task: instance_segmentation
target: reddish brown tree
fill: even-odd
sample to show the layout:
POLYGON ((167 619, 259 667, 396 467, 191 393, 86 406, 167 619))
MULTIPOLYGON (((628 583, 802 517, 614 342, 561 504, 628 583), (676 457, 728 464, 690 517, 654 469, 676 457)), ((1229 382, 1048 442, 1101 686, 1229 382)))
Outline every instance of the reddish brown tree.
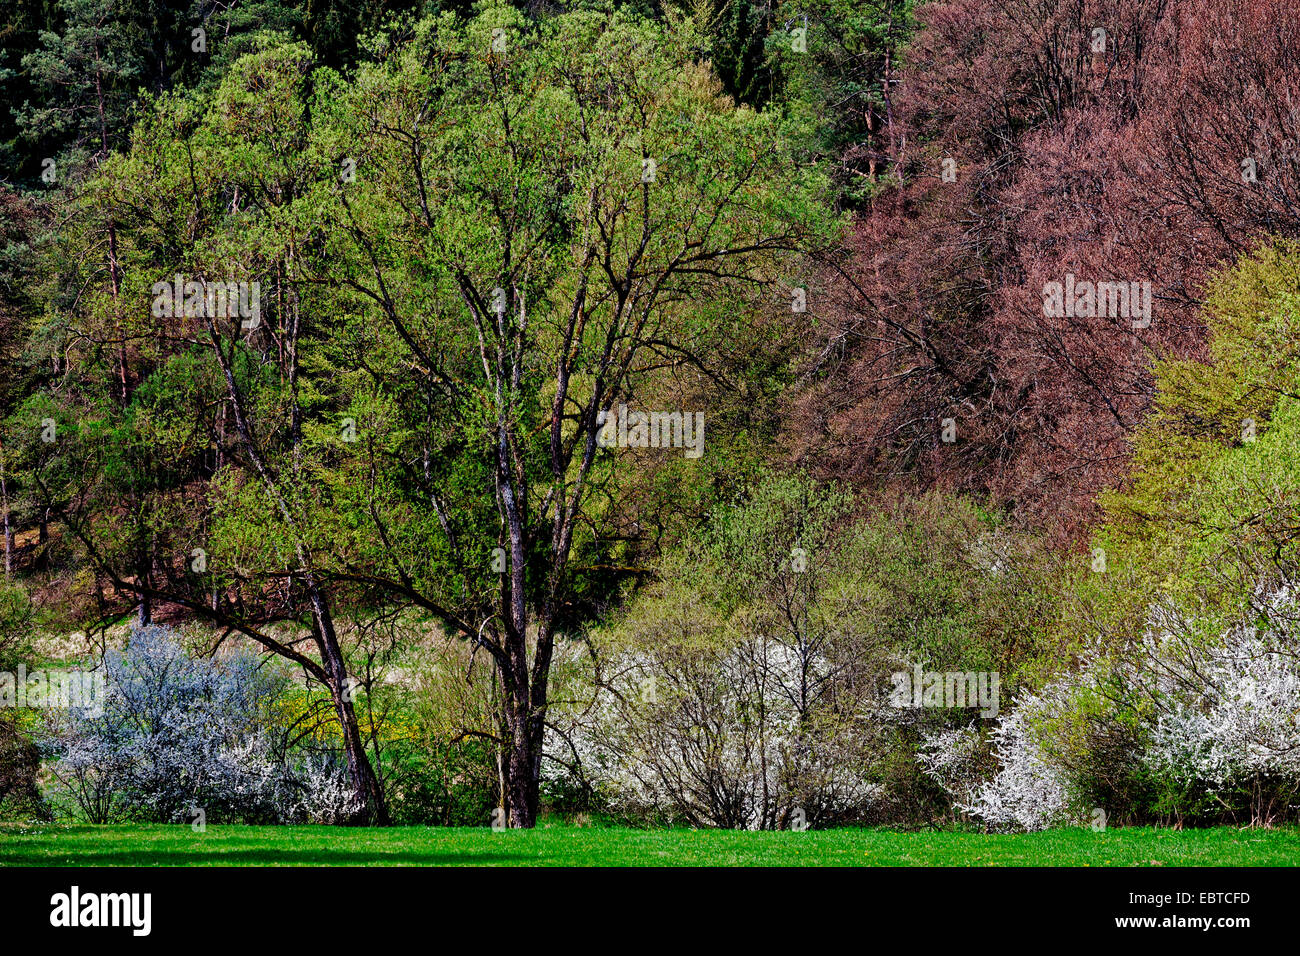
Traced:
POLYGON ((1122 479, 1132 430, 1150 407, 1153 358, 1195 354, 1203 338, 1197 305, 1206 276, 1266 234, 1295 235, 1300 229, 1300 166, 1296 155, 1300 28, 1283 0, 1185 0, 950 0, 923 7, 899 97, 900 149, 892 161, 903 185, 877 200, 857 224, 841 257, 825 264, 824 335, 810 367, 810 383, 793 415, 794 454, 826 472, 872 483, 936 484, 990 494, 1024 519, 1069 537, 1088 525, 1096 492, 1122 479), (1073 277, 1081 282, 1151 283, 1150 324, 1111 303, 1059 315, 1044 310, 1044 289, 1073 277))

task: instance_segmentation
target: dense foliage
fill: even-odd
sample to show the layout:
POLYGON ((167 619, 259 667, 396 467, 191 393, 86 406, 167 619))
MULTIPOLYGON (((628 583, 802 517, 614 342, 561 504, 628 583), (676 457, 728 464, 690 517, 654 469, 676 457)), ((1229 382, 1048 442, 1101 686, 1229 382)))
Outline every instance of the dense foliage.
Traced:
POLYGON ((104 675, 112 689, 103 713, 0 707, 0 813, 93 820, 402 823, 531 827, 545 811, 756 830, 875 823, 1033 829, 1065 824, 1293 821, 1300 788, 1297 617, 1300 412, 1300 28, 1284 0, 813 0, 602 3, 0 0, 0 511, 0 678, 30 671, 104 675))

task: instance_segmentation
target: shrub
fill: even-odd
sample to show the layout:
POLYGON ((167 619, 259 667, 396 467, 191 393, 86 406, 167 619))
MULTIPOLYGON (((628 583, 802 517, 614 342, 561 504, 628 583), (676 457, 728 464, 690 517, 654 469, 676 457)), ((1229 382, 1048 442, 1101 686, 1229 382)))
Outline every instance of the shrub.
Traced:
POLYGON ((296 766, 272 758, 260 717, 278 686, 252 654, 236 653, 217 659, 192 658, 165 627, 151 626, 134 629, 126 649, 105 654, 106 694, 101 713, 72 711, 51 725, 50 745, 57 758, 52 770, 72 808, 91 823, 123 819, 157 822, 185 822, 201 810, 209 821, 284 822, 303 820, 335 822, 351 813, 347 787, 339 770, 327 759, 299 761, 296 766))
POLYGON ((616 811, 639 817, 683 819, 695 824, 770 829, 804 823, 813 826, 929 820, 940 804, 938 789, 914 759, 923 734, 970 721, 969 710, 895 708, 886 702, 891 674, 919 664, 934 671, 999 672, 1009 685, 1032 654, 1050 602, 1035 584, 1043 571, 1023 539, 1008 533, 968 504, 936 495, 861 516, 858 504, 842 491, 793 476, 769 478, 727 509, 717 509, 704 533, 660 562, 657 581, 642 591, 610 626, 598 630, 572 662, 588 661, 589 673, 572 680, 578 705, 550 712, 556 726, 547 753, 564 755, 565 775, 590 780, 616 811))
POLYGON ((1176 813, 1204 812, 1206 803, 1229 815, 1248 814, 1252 824, 1270 824, 1288 815, 1300 793, 1300 665, 1297 661, 1296 602, 1290 586, 1262 595, 1251 617, 1229 628, 1216 643, 1203 647, 1180 636, 1176 618, 1157 635, 1159 672, 1153 680, 1160 708, 1142 761, 1164 783, 1167 806, 1176 813))
POLYGON ((996 830, 1035 830, 1081 818, 1089 807, 1101 808, 1110 817, 1207 823, 1242 820, 1266 826, 1292 817, 1300 791, 1300 671, 1296 629, 1300 608, 1290 584, 1262 590, 1245 617, 1208 642, 1197 630, 1201 625, 1163 603, 1152 610, 1145 634, 1121 655, 1087 657, 1080 668, 1050 683, 1042 692, 1021 697, 1014 710, 1001 718, 991 740, 996 771, 980 773, 980 736, 963 731, 931 735, 919 756, 926 773, 945 787, 956 808, 996 830))
POLYGON ((1021 699, 1013 710, 1001 717, 993 734, 994 752, 1000 768, 990 781, 974 790, 969 803, 961 805, 960 809, 981 820, 992 830, 1041 830, 1066 821, 1068 817, 1068 779, 1045 753, 1034 731, 1033 719, 1048 705, 1050 700, 1031 695, 1021 699))

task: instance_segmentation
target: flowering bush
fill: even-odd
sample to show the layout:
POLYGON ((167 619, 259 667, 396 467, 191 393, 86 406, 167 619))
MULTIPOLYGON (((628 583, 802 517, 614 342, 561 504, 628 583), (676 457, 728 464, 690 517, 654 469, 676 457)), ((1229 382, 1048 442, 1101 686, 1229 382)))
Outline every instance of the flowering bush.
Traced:
POLYGON ((1051 704, 1051 699, 1030 695, 1020 700, 1012 711, 1001 718, 993 733, 994 751, 999 763, 999 770, 991 780, 976 790, 970 803, 963 805, 960 809, 982 820, 993 830, 1041 830, 1066 821, 1068 816, 1068 780, 1059 767, 1046 756, 1033 728, 1033 718, 1051 704))
POLYGON ((927 738, 919 757, 925 773, 945 788, 957 808, 997 830, 1035 830, 1076 819, 1078 808, 1107 801, 1096 780, 1138 782, 1134 804, 1110 808, 1149 818, 1244 817, 1259 825, 1282 819, 1300 797, 1300 659, 1296 652, 1295 628, 1298 608, 1291 587, 1281 586, 1256 595, 1248 617, 1207 641, 1195 633, 1197 623, 1162 603, 1151 610, 1144 637, 1118 661, 1091 655, 1077 671, 1020 700, 999 722, 990 740, 998 769, 991 775, 979 773, 981 739, 976 731, 943 731, 927 738))
POLYGON ((1221 806, 1231 806, 1246 798, 1254 823, 1267 823, 1288 809, 1300 793, 1300 668, 1293 629, 1294 596, 1284 587, 1264 596, 1257 609, 1266 626, 1242 623, 1229 628, 1218 643, 1205 648, 1181 638, 1176 622, 1154 636, 1160 652, 1158 679, 1153 682, 1161 708, 1142 759, 1147 767, 1179 792, 1205 792, 1221 806))
POLYGON ((127 649, 105 655, 106 694, 101 713, 71 711, 51 725, 47 744, 57 758, 52 771, 77 812, 92 823, 122 818, 164 822, 188 822, 202 812, 206 820, 239 820, 249 822, 333 821, 346 817, 351 809, 345 776, 326 760, 293 763, 274 757, 260 716, 278 688, 252 654, 232 654, 216 660, 190 657, 165 627, 149 626, 133 630, 127 649))
POLYGON ((959 728, 944 728, 934 732, 923 734, 917 757, 925 775, 940 785, 952 797, 955 808, 972 803, 983 784, 987 750, 984 736, 975 724, 959 728))
POLYGON ((701 825, 748 829, 776 829, 856 819, 875 802, 881 788, 869 778, 872 756, 868 731, 860 721, 824 706, 800 709, 797 699, 784 691, 796 685, 804 664, 792 648, 772 639, 748 638, 727 645, 663 642, 658 648, 622 653, 607 661, 609 675, 584 719, 565 736, 587 774, 594 775, 616 810, 637 815, 665 815, 701 825))

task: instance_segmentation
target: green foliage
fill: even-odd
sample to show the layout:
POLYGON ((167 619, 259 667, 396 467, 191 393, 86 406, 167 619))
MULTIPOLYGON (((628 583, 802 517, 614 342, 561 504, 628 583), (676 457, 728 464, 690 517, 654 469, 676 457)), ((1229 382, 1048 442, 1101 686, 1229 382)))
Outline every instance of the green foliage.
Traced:
POLYGON ((1300 404, 1300 337, 1300 245, 1282 241, 1266 243, 1218 276, 1206 298, 1209 350, 1205 359, 1158 363, 1155 410, 1135 437, 1131 487, 1101 497, 1109 518, 1092 543, 1105 551, 1105 574, 1082 571, 1076 588, 1082 615, 1096 631, 1119 643, 1141 634, 1152 603, 1164 599, 1194 612, 1206 635, 1215 634, 1239 615, 1254 591, 1266 582, 1288 577, 1297 569, 1296 516, 1300 511, 1300 404))
POLYGON ((1007 707, 1024 677, 1040 665, 1055 615, 1057 570, 1038 540, 1003 527, 964 500, 935 494, 889 507, 867 507, 844 490, 796 476, 767 475, 729 505, 715 507, 705 529, 659 561, 655 581, 632 596, 608 626, 592 633, 592 672, 572 678, 574 736, 583 738, 585 713, 601 711, 605 694, 616 715, 594 727, 586 772, 617 799, 630 787, 625 773, 644 779, 649 765, 659 780, 714 778, 731 803, 699 807, 694 799, 670 792, 678 813, 724 825, 779 826, 797 806, 818 826, 846 820, 930 820, 941 812, 934 789, 921 774, 915 757, 923 731, 965 726, 977 718, 968 710, 903 711, 886 706, 893 674, 918 665, 931 672, 999 672, 1001 704, 1007 707), (778 764, 779 785, 752 796, 754 818, 743 823, 751 802, 747 773, 778 764), (747 772, 731 766, 735 752, 750 753, 747 772), (600 765, 611 756, 628 771, 600 765), (698 752, 686 744, 699 737, 698 752))
MULTIPOLYGON (((545 585, 552 537, 542 500, 578 478, 580 455, 557 474, 550 456, 557 374, 549 362, 522 361, 517 379, 496 361, 563 355, 567 393, 558 440, 580 449, 589 406, 633 393, 682 395, 666 373, 627 376, 639 340, 682 361, 710 361, 750 327, 756 300, 784 278, 793 245, 829 238, 838 224, 824 212, 825 179, 790 154, 775 117, 735 107, 668 30, 625 14, 579 13, 533 22, 509 7, 490 7, 469 23, 446 16, 389 34, 382 61, 361 65, 353 80, 316 66, 306 46, 268 39, 207 98, 162 96, 136 129, 131 152, 111 158, 76 201, 68 257, 113 237, 121 279, 116 291, 98 283, 84 296, 76 330, 90 340, 127 336, 141 377, 124 399, 113 395, 120 356, 100 349, 74 355, 78 383, 64 394, 80 405, 74 440, 58 452, 103 467, 92 493, 105 502, 133 498, 140 523, 114 537, 100 557, 121 566, 149 540, 182 554, 201 541, 212 556, 214 586, 277 573, 303 534, 324 568, 396 581, 442 608, 474 607, 500 585, 490 555, 502 542, 496 488, 496 431, 505 426, 518 436, 522 478, 537 489, 528 502, 529 584, 545 585), (268 338, 199 330, 201 347, 176 349, 186 323, 147 315, 153 283, 174 273, 262 281, 268 338), (228 454, 234 431, 213 343, 228 364, 269 470, 282 487, 292 527, 242 456, 228 454), (485 329, 495 285, 508 291, 510 324, 485 329), (290 366, 279 338, 291 325, 296 343, 290 366), (206 509, 192 508, 197 481, 212 493, 206 509), (493 30, 505 30, 506 55, 492 55, 493 30), (641 180, 646 158, 657 163, 651 190, 641 180), (344 164, 356 169, 355 181, 339 177, 344 164), (222 461, 244 467, 211 474, 222 461)), ((601 524, 624 517, 616 459, 602 455, 587 478, 593 502, 570 547, 581 565, 602 563, 601 524)), ((693 492, 702 508, 710 481, 753 460, 758 439, 742 433, 693 492)), ((605 581, 570 577, 563 605, 577 609, 592 603, 605 581)), ((89 489, 50 473, 52 497, 72 499, 89 489)))
MULTIPOLYGON (((29 723, 22 719, 22 715, 8 708, 0 708, 0 818, 39 819, 48 817, 48 808, 39 787, 40 760, 29 723)), ((0 581, 0 673, 15 674, 19 664, 31 666, 31 643, 34 629, 32 599, 21 586, 0 581)))
MULTIPOLYGON (((40 48, 29 53, 21 60, 38 100, 25 104, 18 120, 27 138, 57 145, 46 157, 63 159, 64 147, 72 150, 71 165, 75 167, 91 153, 103 155, 120 144, 137 87, 143 82, 146 68, 142 52, 148 41, 142 23, 134 23, 116 0, 60 0, 62 32, 42 31, 40 48)), ((70 171, 65 168, 62 178, 67 179, 70 171)))
MULTIPOLYGON (((396 823, 447 826, 485 826, 490 822, 493 809, 501 805, 499 772, 495 753, 491 666, 481 659, 475 660, 465 644, 450 639, 419 623, 393 643, 390 678, 372 681, 364 703, 363 721, 372 731, 371 747, 396 823)), ((356 662, 364 649, 359 647, 352 655, 356 662)))
POLYGON ((913 0, 787 0, 778 6, 778 26, 766 38, 767 59, 778 93, 777 102, 810 131, 808 148, 828 161, 843 204, 858 207, 891 182, 888 166, 897 148, 893 102, 905 47, 913 28, 913 0), (804 51, 795 49, 796 30, 804 30, 804 51))

